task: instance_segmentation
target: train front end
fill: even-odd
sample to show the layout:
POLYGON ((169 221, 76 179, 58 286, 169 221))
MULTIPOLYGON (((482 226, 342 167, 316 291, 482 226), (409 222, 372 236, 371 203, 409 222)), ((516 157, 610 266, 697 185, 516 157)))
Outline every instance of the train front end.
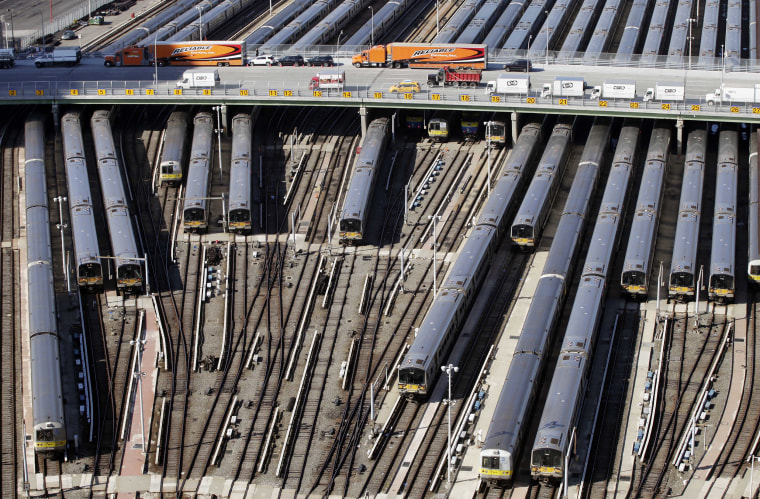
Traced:
POLYGON ((410 398, 425 397, 428 393, 427 374, 424 367, 417 367, 414 357, 408 356, 400 367, 399 365, 398 382, 398 388, 401 395, 410 398))
POLYGON ((552 483, 556 483, 562 480, 564 469, 564 458, 562 446, 563 438, 559 432, 553 436, 544 431, 540 431, 537 440, 540 443, 534 446, 531 455, 531 461, 530 465, 532 478, 538 481, 552 483))
POLYGON ((505 450, 491 448, 487 448, 481 451, 481 464, 480 473, 481 479, 493 484, 498 484, 512 481, 513 477, 513 458, 512 453, 505 450))

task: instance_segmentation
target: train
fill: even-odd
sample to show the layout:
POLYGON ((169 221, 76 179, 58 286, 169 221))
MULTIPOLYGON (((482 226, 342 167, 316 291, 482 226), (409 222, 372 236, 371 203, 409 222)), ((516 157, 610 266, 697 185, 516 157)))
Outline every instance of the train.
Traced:
POLYGON ((488 272, 490 259, 494 250, 507 227, 510 212, 525 183, 541 141, 541 124, 529 123, 523 127, 514 148, 505 165, 469 236, 424 318, 413 342, 398 368, 398 390, 406 398, 423 398, 427 396, 439 374, 441 363, 458 335, 459 327, 466 316, 466 312, 484 275, 488 272))
POLYGON ((460 125, 463 137, 465 141, 473 141, 477 139, 480 123, 480 112, 465 111, 461 113, 460 125))
POLYGON ((228 230, 246 234, 250 233, 252 229, 252 200, 251 185, 252 143, 252 120, 250 114, 241 113, 235 116, 232 121, 232 152, 230 174, 228 219, 228 230))
POLYGON ((532 478, 544 482, 560 482, 565 474, 565 456, 572 452, 570 448, 573 429, 576 425, 583 402, 597 333, 603 315, 607 284, 619 243, 631 179, 635 165, 634 155, 640 129, 633 127, 624 127, 621 131, 620 138, 599 211, 577 290, 544 406, 531 452, 530 466, 532 478))
POLYGON ((498 148, 504 147, 506 140, 506 125, 504 121, 492 120, 485 123, 485 139, 490 147, 494 146, 498 148))
POLYGON ((683 301, 694 297, 698 276, 697 253, 701 215, 701 202, 703 188, 707 134, 707 130, 695 130, 688 134, 684 169, 676 230, 669 277, 669 298, 683 301))
POLYGON ((209 189, 211 180, 213 129, 213 115, 208 112, 198 112, 194 119, 194 127, 184 199, 183 218, 183 232, 204 232, 208 229, 209 217, 209 189))
POLYGON ((61 127, 67 184, 67 191, 71 222, 71 231, 74 248, 74 260, 76 267, 76 277, 78 285, 83 291, 96 292, 103 289, 103 271, 98 242, 93 205, 85 156, 79 114, 75 112, 65 113, 61 121, 61 127))
POLYGON ((481 462, 480 471, 481 479, 494 485, 510 482, 514 479, 519 462, 517 458, 520 451, 542 376, 542 372, 549 353, 555 328, 560 318, 563 305, 569 286, 572 269, 582 240, 586 216, 601 169, 606 164, 609 147, 610 127, 608 120, 598 120, 591 128, 573 183, 562 211, 557 231, 547 257, 517 341, 508 372, 497 401, 480 454, 481 462))
POLYGON ((428 135, 432 140, 440 142, 448 140, 450 134, 449 131, 449 122, 447 118, 439 116, 435 116, 429 120, 427 128, 428 128, 428 135))
POLYGON ((34 115, 27 119, 25 126, 25 170, 27 261, 27 295, 29 330, 33 431, 32 435, 35 452, 42 454, 53 454, 65 451, 67 441, 60 369, 59 342, 53 272, 52 252, 45 161, 45 120, 40 116, 34 115))
POLYGON ((542 230, 548 220, 551 209, 551 205, 559 189, 571 147, 572 135, 572 125, 561 123, 555 126, 539 164, 535 175, 529 187, 525 197, 513 221, 510 234, 513 243, 519 250, 532 251, 538 244, 542 230))
POLYGON ((128 203, 110 124, 110 112, 103 110, 95 110, 90 120, 95 149, 102 196, 107 219, 116 275, 117 292, 124 294, 139 294, 143 288, 143 275, 141 261, 141 255, 138 251, 130 210, 128 203))
POLYGON ((656 126, 652 131, 633 221, 631 225, 621 278, 621 286, 628 297, 634 299, 646 299, 648 292, 648 285, 650 276, 664 188, 664 182, 670 148, 671 130, 663 126, 656 126))
POLYGON ((735 296, 735 259, 737 194, 738 190, 738 132, 725 130, 719 133, 719 141, 713 224, 713 233, 708 287, 709 299, 722 303, 728 303, 733 301, 735 296))
POLYGON ((177 186, 183 181, 183 170, 187 155, 188 142, 187 139, 188 117, 187 113, 183 111, 173 111, 167 121, 160 161, 159 165, 159 181, 161 185, 166 184, 172 186, 177 186))
POLYGON ((368 220, 368 213, 375 185, 383 159, 388 139, 390 120, 386 118, 379 118, 372 121, 368 127, 347 189, 339 222, 339 239, 341 244, 361 244, 365 239, 368 220))
POLYGON ((750 283, 756 286, 760 285, 760 173, 758 170, 758 135, 760 131, 752 133, 750 139, 749 170, 748 243, 748 260, 747 273, 750 283))

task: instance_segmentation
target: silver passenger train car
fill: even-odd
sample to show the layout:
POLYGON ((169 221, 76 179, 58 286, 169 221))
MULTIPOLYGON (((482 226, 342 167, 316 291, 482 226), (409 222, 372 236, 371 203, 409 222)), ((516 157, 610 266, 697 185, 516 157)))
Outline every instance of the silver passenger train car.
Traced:
POLYGON ((184 232, 202 232, 207 230, 209 218, 209 206, 208 202, 212 161, 211 157, 213 136, 213 122, 211 113, 205 112, 199 112, 194 119, 194 128, 184 200, 183 219, 184 232))
POLYGON ((46 187, 44 120, 38 116, 32 116, 25 123, 25 181, 26 203, 27 261, 27 302, 28 306, 33 424, 33 445, 37 453, 64 452, 67 440, 62 394, 62 387, 60 371, 59 341, 53 275, 48 198, 46 187))
POLYGON ((399 367, 398 386, 400 393, 408 397, 424 397, 428 395, 440 371, 441 362, 458 335, 459 327, 484 274, 488 272, 491 255, 505 228, 505 222, 524 183, 541 139, 541 127, 537 124, 529 124, 524 127, 506 164, 480 214, 476 225, 467 239, 458 257, 426 315, 409 350, 399 367))
POLYGON ((130 213, 120 165, 116 155, 116 151, 110 124, 108 111, 100 110, 94 112, 91 118, 91 126, 95 148, 101 188, 116 272, 117 291, 126 294, 136 294, 141 292, 143 284, 143 273, 130 213))
POLYGON ((721 131, 719 135, 719 142, 713 223, 713 233, 708 292, 711 300, 726 303, 734 301, 735 292, 735 263, 736 217, 738 182, 738 133, 734 131, 721 131))
POLYGON ((573 305, 538 427, 531 453, 531 475, 535 480, 560 482, 565 473, 565 456, 573 451, 569 448, 572 430, 575 426, 583 403, 596 335, 604 310, 604 300, 611 269, 620 239, 622 221, 635 164, 635 149, 639 134, 639 128, 627 126, 622 129, 612 168, 610 172, 573 305))
POLYGON ((662 127, 655 127, 652 132, 638 196, 634 218, 630 230, 621 279, 622 288, 630 298, 646 299, 658 225, 661 203, 664 190, 663 187, 668 158, 671 135, 671 129, 662 127))
POLYGON ((368 219, 368 210, 370 206, 378 171, 381 166, 388 138, 390 120, 386 118, 379 118, 372 121, 368 127, 347 189, 339 222, 339 239, 342 244, 359 244, 365 239, 368 219))
POLYGON ((103 286, 103 272, 95 221, 88 173, 84 150, 79 113, 71 112, 63 116, 61 126, 67 183, 67 191, 71 222, 71 231, 74 248, 74 257, 76 268, 76 276, 79 287, 86 291, 100 291, 103 286))
POLYGON ((159 181, 161 185, 166 184, 174 186, 179 185, 183 179, 183 170, 185 162, 188 142, 187 139, 188 117, 186 112, 182 111, 173 111, 167 122, 164 138, 159 169, 159 181))
POLYGON ((570 125, 560 123, 555 126, 546 147, 533 178, 512 224, 511 231, 512 242, 521 250, 532 251, 537 246, 542 231, 548 219, 553 201, 559 189, 569 154, 572 138, 572 129, 570 125))
POLYGON ((481 452, 480 476, 490 483, 509 482, 514 479, 521 447, 547 355, 550 349, 554 330, 559 320, 569 284, 569 280, 580 244, 592 195, 606 157, 609 141, 609 124, 607 120, 598 120, 591 130, 574 180, 560 218, 559 224, 521 330, 508 372, 497 402, 481 452))
POLYGON ((758 136, 760 130, 751 134, 750 144, 749 167, 749 200, 748 227, 749 231, 748 236, 748 265, 747 272, 750 282, 756 286, 760 285, 760 173, 758 170, 758 136))
POLYGON ((669 278, 669 298, 683 301, 694 297, 698 276, 697 253, 699 238, 699 229, 701 217, 701 205, 704 177, 704 168, 707 140, 707 130, 693 130, 688 137, 677 224, 669 278))
POLYGON ((232 152, 230 174, 228 223, 229 230, 244 233, 250 233, 252 229, 251 186, 251 178, 252 120, 250 115, 241 113, 235 116, 232 121, 232 152))

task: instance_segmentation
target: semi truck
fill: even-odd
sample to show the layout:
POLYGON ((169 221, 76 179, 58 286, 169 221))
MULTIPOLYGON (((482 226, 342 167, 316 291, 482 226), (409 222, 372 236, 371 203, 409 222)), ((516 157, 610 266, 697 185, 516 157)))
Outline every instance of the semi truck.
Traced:
POLYGON ((485 92, 486 95, 497 94, 508 95, 527 94, 530 89, 530 78, 528 74, 514 74, 500 73, 496 80, 490 81, 487 82, 485 92))
POLYGON ((15 63, 15 49, 0 49, 0 68, 8 69, 13 67, 15 63))
POLYGON ((482 76, 482 70, 478 69, 452 69, 447 66, 439 69, 438 72, 428 74, 427 81, 427 86, 446 86, 448 85, 477 87, 481 80, 482 76))
POLYGON ((635 98, 635 81, 629 80, 609 80, 611 81, 606 81, 600 86, 593 87, 591 94, 591 99, 628 99, 630 100, 635 98))
POLYGON ((189 42, 159 42, 142 46, 136 46, 126 47, 113 54, 106 55, 104 61, 105 67, 124 66, 144 66, 153 65, 155 60, 158 66, 175 65, 218 66, 242 66, 246 48, 245 42, 233 41, 193 41, 189 42))
POLYGON ((553 96, 560 97, 584 97, 585 83, 583 77, 556 77, 552 83, 545 83, 542 89, 541 96, 544 98, 548 98, 553 96))
POLYGON ((309 90, 343 90, 345 83, 345 71, 341 70, 334 70, 332 71, 320 72, 311 78, 309 85, 309 90))
POLYGON ((430 68, 431 67, 440 68, 447 66, 451 69, 458 68, 487 69, 487 45, 480 44, 390 43, 389 44, 373 46, 352 57, 352 64, 356 67, 430 68))
POLYGON ((658 101, 683 101, 685 98, 685 86, 681 83, 661 83, 657 82, 655 87, 647 89, 643 97, 643 101, 657 100, 658 101))
POLYGON ((71 66, 78 64, 81 60, 81 51, 80 47, 60 47, 55 49, 52 53, 48 53, 34 60, 35 66, 39 68, 46 66, 62 65, 71 66))
POLYGON ((760 84, 756 84, 751 87, 735 87, 723 85, 712 93, 708 93, 705 98, 708 105, 713 105, 725 103, 760 103, 760 84))
POLYGON ((204 88, 215 87, 220 80, 218 69, 203 70, 195 69, 193 70, 185 70, 181 80, 177 81, 177 87, 186 89, 195 88, 204 88))

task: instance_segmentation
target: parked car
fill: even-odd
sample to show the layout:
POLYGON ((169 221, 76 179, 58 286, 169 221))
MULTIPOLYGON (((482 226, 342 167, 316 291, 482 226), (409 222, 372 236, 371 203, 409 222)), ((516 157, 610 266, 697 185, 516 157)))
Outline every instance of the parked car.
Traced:
POLYGON ((532 71, 532 65, 530 60, 526 59, 517 59, 504 64, 504 70, 511 72, 513 71, 528 72, 532 71))
POLYGON ((396 84, 392 85, 389 90, 391 93, 398 92, 403 93, 416 92, 420 92, 420 87, 418 82, 409 80, 404 80, 396 84))
POLYGON ((270 66, 274 64, 275 60, 272 55, 259 55, 248 61, 247 66, 270 66))
POLYGON ((315 66, 330 67, 334 66, 334 61, 332 56, 328 55, 317 55, 319 56, 312 57, 306 60, 306 66, 315 66))
POLYGON ((77 38, 77 37, 76 33, 72 30, 65 30, 62 34, 61 38, 63 39, 61 40, 73 40, 77 38))
POLYGON ((275 64, 279 66, 292 66, 296 67, 304 65, 304 58, 300 55, 288 55, 277 58, 275 64))

